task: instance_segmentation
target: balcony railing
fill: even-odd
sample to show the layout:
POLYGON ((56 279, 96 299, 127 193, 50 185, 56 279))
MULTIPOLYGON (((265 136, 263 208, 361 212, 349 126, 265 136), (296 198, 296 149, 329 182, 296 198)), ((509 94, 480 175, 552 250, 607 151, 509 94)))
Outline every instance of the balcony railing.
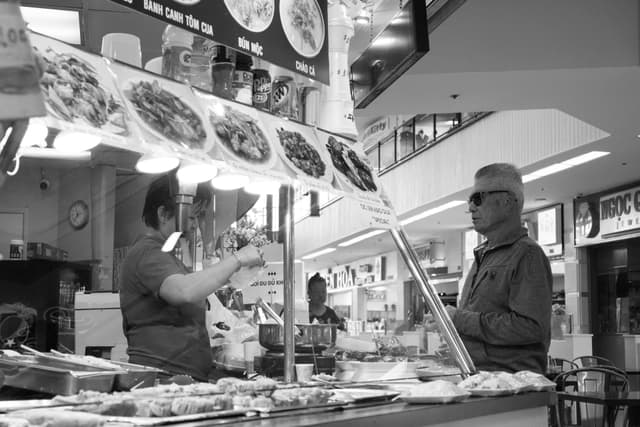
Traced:
POLYGON ((366 154, 371 164, 380 176, 418 154, 432 147, 461 129, 491 113, 481 112, 472 113, 442 113, 418 115, 409 120, 381 141, 366 149, 366 154))

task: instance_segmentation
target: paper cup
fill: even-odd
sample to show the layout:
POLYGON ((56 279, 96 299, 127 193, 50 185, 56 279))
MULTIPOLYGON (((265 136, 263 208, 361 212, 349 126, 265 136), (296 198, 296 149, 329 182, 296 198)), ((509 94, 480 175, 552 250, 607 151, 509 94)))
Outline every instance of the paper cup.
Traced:
POLYGON ((102 41, 101 53, 102 55, 136 67, 141 68, 141 45, 139 37, 126 33, 110 33, 103 36, 102 41))
POLYGON ((314 366, 313 364, 295 364, 296 378, 298 382, 306 382, 310 381, 313 374, 313 370, 314 366))

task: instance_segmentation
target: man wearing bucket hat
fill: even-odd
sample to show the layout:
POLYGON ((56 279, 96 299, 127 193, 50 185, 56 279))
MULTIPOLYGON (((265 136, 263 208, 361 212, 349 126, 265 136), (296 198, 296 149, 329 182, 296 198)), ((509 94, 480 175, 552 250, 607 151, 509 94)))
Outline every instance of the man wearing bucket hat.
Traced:
POLYGON ((498 370, 511 371, 528 370, 545 373, 550 337, 552 278, 549 261, 540 246, 528 236, 527 229, 521 226, 521 216, 524 200, 522 178, 517 168, 510 164, 494 163, 479 169, 475 175, 475 184, 468 202, 474 229, 488 239, 474 250, 475 259, 464 286, 458 308, 446 307, 451 318, 477 368, 481 370, 498 370))

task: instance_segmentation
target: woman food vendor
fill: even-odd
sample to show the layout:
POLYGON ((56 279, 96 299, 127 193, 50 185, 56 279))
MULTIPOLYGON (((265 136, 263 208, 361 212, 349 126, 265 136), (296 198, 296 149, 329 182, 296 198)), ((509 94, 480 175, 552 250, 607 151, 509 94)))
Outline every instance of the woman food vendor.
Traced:
MULTIPOLYGON (((142 216, 148 231, 138 238, 129 251, 123 263, 120 284, 120 301, 123 318, 123 329, 128 342, 129 362, 157 367, 175 374, 187 374, 199 380, 207 380, 212 364, 212 356, 205 322, 206 298, 219 288, 226 284, 231 275, 243 267, 250 267, 263 264, 262 254, 254 246, 247 246, 230 256, 202 271, 192 272, 178 259, 170 253, 162 251, 163 244, 176 229, 176 204, 173 189, 177 188, 177 181, 173 173, 156 179, 150 186, 146 195, 142 216)), ((198 193, 194 205, 200 201, 198 193)))
POLYGON ((309 303, 309 323, 334 324, 338 325, 338 329, 344 330, 344 324, 333 309, 325 305, 327 297, 327 284, 325 279, 321 277, 318 272, 309 279, 307 288, 309 303))

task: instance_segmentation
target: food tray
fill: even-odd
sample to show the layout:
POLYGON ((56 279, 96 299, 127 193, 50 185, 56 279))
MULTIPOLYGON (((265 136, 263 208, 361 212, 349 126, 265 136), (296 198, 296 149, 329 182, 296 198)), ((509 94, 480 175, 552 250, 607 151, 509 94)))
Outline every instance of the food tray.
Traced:
POLYGON ((258 411, 250 409, 241 409, 237 410, 224 410, 195 414, 184 415, 165 417, 128 417, 104 416, 108 424, 109 423, 125 423, 129 425, 144 426, 153 426, 169 424, 200 421, 214 419, 236 417, 244 416, 247 417, 257 416, 258 411))
POLYGON ((367 389, 365 388, 340 388, 332 391, 334 394, 330 401, 334 402, 339 401, 350 403, 358 403, 380 401, 388 401, 400 395, 400 393, 396 391, 367 389))
POLYGON ((467 389, 471 394, 473 396, 490 397, 510 395, 516 394, 516 389, 467 389))
POLYGON ((408 403, 415 404, 438 404, 458 402, 462 401, 471 396, 471 393, 462 393, 464 394, 441 396, 401 396, 401 399, 408 403))
POLYGON ((123 368, 127 372, 117 374, 115 378, 114 389, 118 391, 126 391, 135 386, 140 387, 150 387, 154 385, 158 375, 164 371, 156 368, 124 362, 116 361, 110 361, 110 362, 123 368))
POLYGON ((91 390, 103 392, 111 392, 114 384, 116 375, 122 371, 76 371, 61 369, 54 367, 3 360, 0 360, 0 368, 5 376, 4 384, 8 386, 53 394, 66 395, 76 394, 81 390, 91 390))

